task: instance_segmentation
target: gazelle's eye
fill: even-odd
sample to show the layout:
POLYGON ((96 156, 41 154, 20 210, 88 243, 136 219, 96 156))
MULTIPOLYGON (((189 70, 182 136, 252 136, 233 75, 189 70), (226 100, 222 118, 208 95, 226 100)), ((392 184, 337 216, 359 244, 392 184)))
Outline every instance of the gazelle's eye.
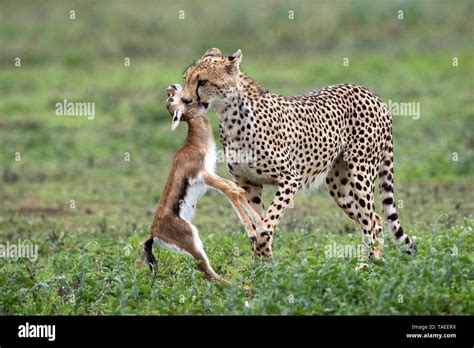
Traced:
POLYGON ((198 80, 198 86, 203 86, 207 84, 208 80, 204 80, 204 79, 202 80, 198 80))

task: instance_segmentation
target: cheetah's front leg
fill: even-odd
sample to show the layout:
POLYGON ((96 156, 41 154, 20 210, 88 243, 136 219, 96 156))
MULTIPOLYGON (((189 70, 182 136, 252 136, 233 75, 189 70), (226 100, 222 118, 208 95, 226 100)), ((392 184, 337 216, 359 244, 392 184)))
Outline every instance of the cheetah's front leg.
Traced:
POLYGON ((301 179, 295 175, 285 173, 282 177, 282 181, 279 185, 276 195, 268 209, 264 219, 264 224, 267 230, 257 234, 257 242, 253 254, 254 256, 264 256, 268 258, 272 258, 272 250, 271 245, 273 237, 273 233, 275 228, 295 194, 301 186, 301 179))

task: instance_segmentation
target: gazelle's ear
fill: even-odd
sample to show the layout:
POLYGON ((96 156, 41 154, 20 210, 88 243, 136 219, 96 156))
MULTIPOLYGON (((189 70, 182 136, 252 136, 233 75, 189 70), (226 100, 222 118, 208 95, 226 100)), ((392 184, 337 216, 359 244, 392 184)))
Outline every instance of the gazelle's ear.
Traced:
POLYGON ((180 92, 183 90, 182 86, 179 84, 176 83, 169 86, 168 85, 167 92, 167 96, 170 97, 171 97, 180 92))
POLYGON ((178 126, 182 115, 184 110, 184 106, 179 106, 175 111, 173 115, 172 120, 171 130, 174 131, 178 126))
POLYGON ((201 58, 204 58, 210 56, 222 57, 222 55, 221 51, 217 48, 211 48, 207 50, 206 51, 201 58))
POLYGON ((243 57, 243 55, 240 49, 237 50, 237 51, 230 56, 228 58, 230 62, 232 62, 233 65, 238 68, 240 67, 240 64, 243 57))

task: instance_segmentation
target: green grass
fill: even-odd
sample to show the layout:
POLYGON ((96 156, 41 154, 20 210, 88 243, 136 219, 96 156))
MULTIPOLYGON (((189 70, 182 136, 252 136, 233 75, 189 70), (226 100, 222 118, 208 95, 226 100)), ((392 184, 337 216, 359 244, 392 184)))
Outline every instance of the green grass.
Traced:
MULTIPOLYGON (((40 248, 38 260, 0 258, 0 314, 444 314, 472 314, 474 310, 473 254, 474 129, 473 94, 474 51, 472 45, 471 2, 458 1, 455 7, 440 1, 398 2, 384 6, 367 0, 368 12, 360 10, 353 1, 319 2, 317 8, 309 2, 248 3, 227 2, 202 8, 197 2, 148 2, 111 4, 72 2, 3 2, 7 11, 0 11, 0 244, 28 241, 40 248), (171 158, 185 137, 185 126, 170 134, 170 118, 164 107, 165 89, 171 82, 179 82, 184 69, 206 49, 215 45, 230 53, 239 47, 244 51, 243 70, 271 90, 288 96, 326 85, 347 82, 365 85, 386 101, 420 103, 421 118, 394 117, 395 160, 395 196, 404 230, 416 237, 418 252, 414 257, 402 254, 386 232, 385 259, 356 272, 357 258, 330 258, 324 253, 329 245, 360 245, 359 227, 343 214, 324 189, 299 194, 275 231, 273 262, 252 261, 246 235, 227 200, 212 190, 200 201, 195 219, 213 268, 234 285, 224 288, 205 282, 190 258, 154 248, 160 264, 154 284, 148 267, 140 260, 141 244, 147 237, 152 215, 171 164, 171 158), (64 100, 96 102, 96 119, 55 117, 54 103, 64 100), (59 17, 74 7, 79 15, 74 23, 59 17), (185 7, 188 19, 179 22, 172 14, 185 7), (290 24, 286 18, 287 8, 294 8, 297 18, 290 24), (404 23, 393 18, 399 8, 406 10, 404 23), (22 56, 22 68, 12 67, 15 56, 22 56), (132 56, 132 67, 123 67, 124 56, 132 56), (342 67, 342 57, 350 57, 350 67, 342 67), (123 161, 125 151, 131 153, 131 162, 123 161), (459 67, 452 67, 452 57, 459 58, 459 67), (15 152, 21 152, 21 161, 15 161, 15 152)), ((267 206, 275 190, 269 187, 263 195, 267 206)), ((217 167, 220 175, 230 177, 222 162, 217 167)), ((217 119, 211 111, 209 117, 217 134, 217 119)))
MULTIPOLYGON (((357 245, 359 241, 359 232, 353 230, 354 226, 329 204, 328 197, 315 196, 310 207, 324 212, 310 218, 306 213, 290 211, 281 225, 275 243, 275 260, 271 262, 251 262, 246 238, 233 217, 225 219, 229 222, 219 221, 219 217, 229 212, 229 207, 216 205, 208 198, 203 202, 197 222, 212 263, 226 279, 231 280, 234 285, 224 289, 203 280, 191 259, 163 250, 159 252, 159 270, 153 285, 150 271, 139 260, 139 253, 145 234, 141 227, 147 219, 145 214, 132 214, 125 209, 110 216, 94 216, 83 223, 84 216, 45 218, 32 216, 27 219, 18 215, 1 221, 2 230, 10 231, 17 238, 27 239, 39 246, 39 258, 36 264, 21 258, 19 262, 2 262, 0 312, 4 314, 469 314, 473 308, 472 265, 473 220, 461 218, 456 214, 441 216, 437 222, 411 222, 407 215, 417 215, 420 211, 404 215, 405 226, 410 226, 410 233, 416 236, 418 252, 415 257, 405 256, 391 242, 385 247, 385 260, 372 263, 369 269, 355 271, 357 259, 325 257, 325 247, 333 243, 357 245), (66 227, 65 220, 76 220, 77 227, 66 227), (457 247, 457 256, 453 254, 457 247)), ((299 198, 297 207, 309 202, 299 198)))

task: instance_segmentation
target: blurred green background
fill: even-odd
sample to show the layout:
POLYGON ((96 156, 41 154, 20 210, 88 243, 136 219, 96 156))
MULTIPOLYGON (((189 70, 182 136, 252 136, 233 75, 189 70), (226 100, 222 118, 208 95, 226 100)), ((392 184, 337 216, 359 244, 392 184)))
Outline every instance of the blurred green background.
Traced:
POLYGON ((470 174, 474 168, 473 163, 473 46, 472 1, 397 1, 383 4, 378 1, 221 1, 217 2, 187 1, 39 1, 3 1, 0 22, 0 85, 1 147, 0 160, 4 170, 16 172, 20 164, 11 162, 13 153, 20 150, 25 156, 25 163, 36 163, 16 174, 33 181, 41 177, 42 167, 48 166, 48 174, 60 177, 83 174, 85 163, 114 162, 126 150, 134 154, 134 168, 151 163, 161 150, 173 151, 182 140, 182 136, 171 136, 168 131, 169 118, 163 106, 164 92, 168 84, 180 81, 184 69, 210 47, 219 47, 227 55, 239 48, 244 52, 243 70, 270 90, 287 95, 302 93, 325 85, 348 82, 361 84, 374 91, 385 101, 420 103, 421 118, 400 117, 395 119, 396 166, 399 178, 446 177, 470 174), (62 100, 95 102, 97 118, 93 121, 59 118, 54 115, 54 103, 62 100), (22 66, 16 69, 13 60, 20 56, 22 66), (452 162, 453 151, 459 154, 459 162, 452 162), (69 10, 75 10, 76 20, 69 19, 69 10), (455 56, 459 60, 458 68, 451 65, 455 56), (126 57, 130 58, 131 67, 123 66, 126 57), (344 57, 349 58, 349 67, 342 66, 344 57), (403 11, 403 20, 399 19, 399 10, 403 11), (293 10, 294 20, 288 19, 293 10))
MULTIPOLYGON (((364 85, 386 101, 419 103, 422 117, 394 116, 396 198, 401 204, 399 211, 406 230, 421 236, 430 236, 430 225, 441 222, 446 233, 468 218, 471 224, 474 159, 474 106, 473 102, 474 82, 474 2, 429 0, 417 1, 208 1, 0 1, 0 240, 31 239, 40 245, 41 258, 36 273, 42 281, 67 287, 79 270, 67 268, 81 260, 79 252, 91 239, 111 248, 101 252, 110 256, 130 245, 138 252, 140 242, 145 239, 155 205, 170 166, 172 156, 185 137, 187 127, 181 126, 176 133, 170 133, 170 117, 164 108, 165 90, 170 83, 180 82, 184 70, 208 48, 217 47, 228 55, 240 48, 244 54, 242 69, 273 92, 292 96, 327 85, 349 82, 364 85), (63 100, 95 103, 95 119, 55 116, 55 104, 63 100), (16 57, 21 58, 21 67, 15 67, 16 57), (130 58, 130 67, 124 66, 124 58, 130 58), (130 153, 131 161, 124 161, 125 152, 130 153), (343 58, 349 58, 349 66, 343 66, 343 58), (21 161, 15 161, 16 152, 21 153, 21 161), (75 20, 70 19, 70 10, 75 11, 75 20), (63 273, 65 278, 58 281, 55 276, 63 273)), ((299 195, 282 221, 275 248, 276 255, 291 255, 298 231, 307 231, 307 221, 317 221, 310 231, 309 245, 318 244, 320 249, 335 238, 343 243, 358 227, 345 217, 324 191, 299 195)), ((247 258, 247 247, 237 220, 225 199, 213 191, 202 200, 196 219, 212 262, 220 263, 221 271, 229 276, 238 267, 226 258, 236 245, 247 258)), ((35 285, 17 288, 14 274, 20 277, 27 270, 15 268, 3 274, 12 286, 4 288, 2 312, 45 313, 95 313, 90 307, 69 310, 56 304, 58 295, 47 295, 51 302, 40 305, 29 298, 31 306, 15 307, 19 300, 15 292, 21 288, 34 289, 35 285)), ((441 311, 461 313, 467 309, 460 302, 452 301, 446 308, 442 298, 440 303, 425 300, 419 309, 403 308, 399 313, 441 311)), ((385 313, 386 307, 374 306, 368 301, 339 311, 342 313, 385 313)), ((112 302, 121 297, 114 292, 111 306, 96 313, 136 312, 132 304, 112 302)), ((299 273, 306 252, 300 251, 292 266, 286 265, 285 274, 299 273)), ((264 307, 251 313, 281 313, 285 311, 264 307)), ((327 303, 319 303, 326 313, 338 313, 327 303)), ((174 268, 182 259, 166 254, 174 268)), ((472 256, 472 243, 463 245, 464 253, 472 256)), ((217 121, 213 111, 208 113, 217 134, 217 121)), ((218 167, 219 174, 230 177, 222 162, 218 167)), ((311 313, 321 307, 302 307, 301 313, 311 313)), ((121 268, 133 263, 126 259, 116 268, 128 276, 121 268)), ((383 291, 386 282, 382 281, 370 287, 383 291)), ((104 262, 97 251, 91 264, 104 262)), ((460 286, 465 279, 460 276, 453 282, 460 286)), ((272 189, 265 193, 266 202, 271 198, 272 189)), ((187 312, 196 313, 202 308, 198 306, 187 312)), ((449 282, 441 286, 453 289, 453 283, 449 282)), ((102 271, 96 269, 100 283, 102 271)))

